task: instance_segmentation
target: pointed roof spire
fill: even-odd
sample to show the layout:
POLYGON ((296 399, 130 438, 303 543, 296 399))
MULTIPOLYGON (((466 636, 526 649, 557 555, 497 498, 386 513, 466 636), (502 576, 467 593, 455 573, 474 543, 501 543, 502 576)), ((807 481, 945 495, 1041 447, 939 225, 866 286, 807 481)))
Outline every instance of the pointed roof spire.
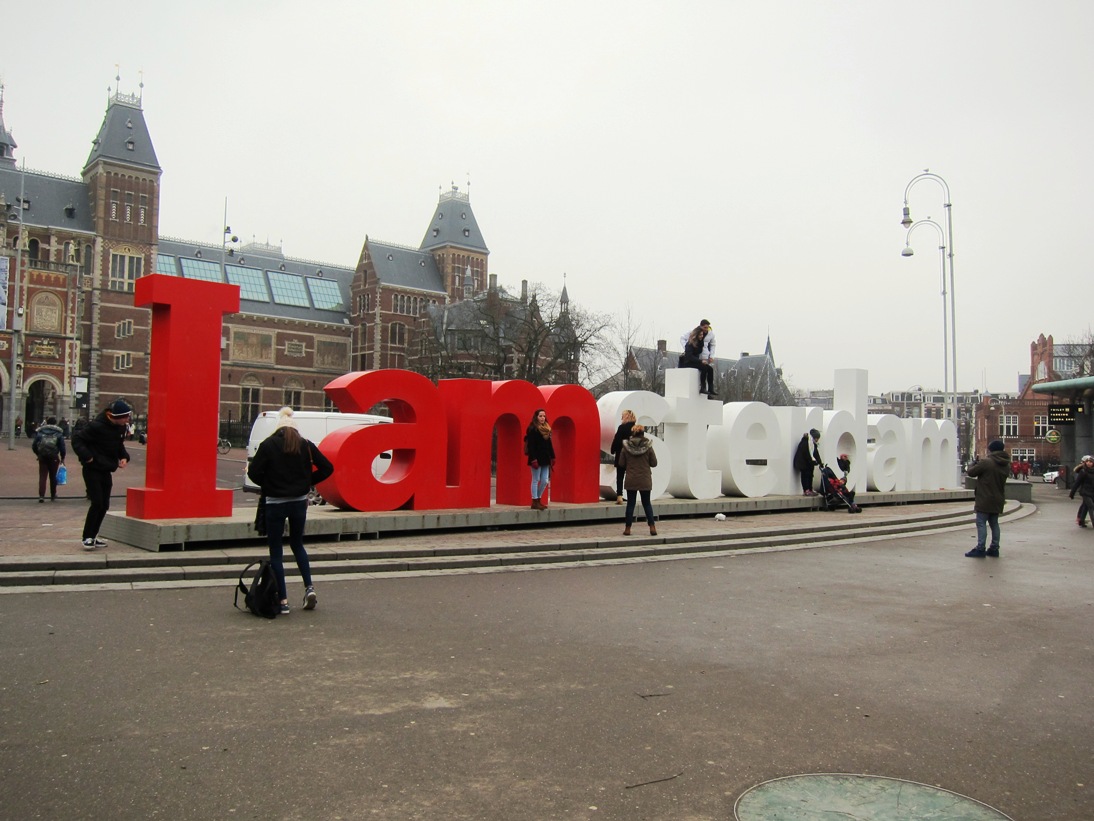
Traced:
POLYGON ((774 362, 774 358, 771 343, 770 333, 768 333, 765 348, 765 356, 773 362, 774 362))
POLYGON ((564 283, 560 297, 561 312, 568 312, 568 308, 569 300, 567 288, 565 283, 566 277, 565 271, 563 274, 564 283))
POLYGON ((11 133, 6 128, 4 124, 3 117, 4 85, 0 83, 0 165, 15 167, 14 149, 18 147, 11 133))
POLYGON ((460 192, 458 186, 453 184, 450 190, 440 194, 437 208, 433 219, 420 246, 420 250, 426 251, 445 246, 453 246, 472 251, 488 254, 488 250, 470 205, 468 194, 460 192))
MULTIPOLYGON (((84 168, 85 174, 93 164, 106 160, 161 171, 142 110, 143 85, 142 79, 140 94, 127 94, 117 91, 110 97, 104 119, 84 168)), ((120 82, 120 75, 115 79, 120 82)))

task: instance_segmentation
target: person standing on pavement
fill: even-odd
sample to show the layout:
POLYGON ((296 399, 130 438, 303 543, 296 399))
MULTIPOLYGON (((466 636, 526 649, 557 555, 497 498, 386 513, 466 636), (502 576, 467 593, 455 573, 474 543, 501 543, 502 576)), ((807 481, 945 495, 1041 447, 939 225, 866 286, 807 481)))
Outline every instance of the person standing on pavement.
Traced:
POLYGON ((64 462, 67 454, 63 429, 57 425, 56 417, 50 416, 45 425, 37 429, 32 445, 32 449, 38 459, 39 469, 39 503, 44 503, 47 480, 49 485, 51 502, 57 500, 57 470, 64 462))
POLYGON ((636 421, 636 417, 632 410, 624 409, 621 416, 621 423, 618 427, 611 445, 610 452, 613 455, 616 475, 617 505, 623 505, 623 487, 625 471, 621 464, 620 454, 623 443, 630 437, 632 429, 636 421))
POLYGON ((801 484, 804 496, 813 496, 817 495, 812 489, 814 478, 814 466, 821 463, 817 444, 821 436, 820 432, 816 429, 810 429, 810 431, 802 436, 793 459, 793 467, 801 473, 801 484))
POLYGON ((1010 468, 1010 459, 1001 440, 994 440, 989 444, 987 456, 974 464, 967 470, 967 475, 977 479, 974 498, 974 508, 976 519, 977 543, 975 548, 964 554, 969 558, 998 557, 1000 548, 1000 538, 999 515, 1003 512, 1005 505, 1005 488, 1010 468), (990 526, 991 541, 987 544, 987 531, 990 526))
POLYGON ((281 614, 290 613, 283 560, 284 524, 288 520, 290 545, 305 587, 303 610, 313 610, 317 605, 317 596, 314 589, 308 556, 303 539, 311 488, 328 478, 334 471, 333 465, 312 442, 302 437, 296 427, 291 407, 283 407, 280 412, 276 430, 260 444, 248 470, 248 477, 259 486, 265 499, 266 529, 270 559, 279 587, 281 614))
POLYGON ((622 444, 620 460, 625 472, 625 487, 628 493, 625 517, 625 529, 622 535, 631 535, 631 530, 637 498, 641 497, 644 512, 649 529, 650 535, 658 535, 651 501, 652 481, 652 468, 657 466, 657 458, 650 439, 646 437, 643 425, 635 424, 632 428, 630 437, 622 444))
POLYGON ((1074 481, 1069 496, 1073 501, 1077 492, 1081 496, 1082 503, 1077 514, 1077 524, 1081 527, 1086 527, 1086 518, 1089 513, 1094 519, 1094 455, 1084 455, 1080 464, 1075 468, 1074 481))
POLYGON ((545 409, 536 409, 524 436, 524 448, 528 464, 531 469, 531 510, 545 510, 549 506, 542 500, 549 486, 550 474, 555 461, 555 453, 552 440, 552 432, 545 409))
POLYGON ((89 506, 82 534, 82 545, 86 551, 107 545, 98 535, 103 520, 109 509, 113 472, 126 467, 131 458, 123 445, 126 427, 131 417, 132 409, 124 400, 118 399, 83 428, 74 434, 72 447, 82 466, 82 473, 89 501, 89 506))

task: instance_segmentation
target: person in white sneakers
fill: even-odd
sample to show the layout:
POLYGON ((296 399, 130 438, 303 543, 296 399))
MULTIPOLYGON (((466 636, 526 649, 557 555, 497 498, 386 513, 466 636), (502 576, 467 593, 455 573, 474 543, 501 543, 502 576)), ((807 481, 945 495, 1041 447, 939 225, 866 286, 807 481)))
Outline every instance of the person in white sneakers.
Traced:
POLYGON ((108 544, 98 537, 99 529, 109 508, 113 473, 127 466, 130 457, 124 446, 124 439, 133 409, 124 400, 118 399, 73 436, 72 447, 82 466, 82 473, 90 505, 85 520, 82 536, 83 549, 90 551, 108 544))
POLYGON ((328 478, 334 471, 333 465, 312 442, 302 437, 295 425, 292 408, 281 408, 276 430, 260 444, 247 474, 260 488, 265 499, 266 529, 270 558, 279 586, 281 614, 289 614, 283 557, 283 540, 284 524, 288 520, 290 546, 305 586, 303 609, 314 610, 318 602, 312 581, 309 558, 303 540, 309 502, 308 495, 311 488, 328 478))

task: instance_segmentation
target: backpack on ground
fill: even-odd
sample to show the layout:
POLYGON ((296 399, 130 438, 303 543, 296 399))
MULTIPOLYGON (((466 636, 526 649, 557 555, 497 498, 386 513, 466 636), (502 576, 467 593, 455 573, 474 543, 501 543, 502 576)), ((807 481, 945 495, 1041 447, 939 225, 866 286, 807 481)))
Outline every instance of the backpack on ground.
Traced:
POLYGON ((40 458, 52 459, 58 456, 60 452, 60 440, 63 434, 59 431, 46 431, 40 438, 38 443, 37 454, 40 458))
POLYGON ((239 594, 243 592, 245 608, 255 615, 271 619, 275 618, 280 613, 280 599, 277 581, 273 568, 268 560, 260 560, 247 566, 240 575, 234 599, 234 606, 242 611, 238 603, 239 594), (243 581, 257 564, 258 568, 249 587, 243 581))

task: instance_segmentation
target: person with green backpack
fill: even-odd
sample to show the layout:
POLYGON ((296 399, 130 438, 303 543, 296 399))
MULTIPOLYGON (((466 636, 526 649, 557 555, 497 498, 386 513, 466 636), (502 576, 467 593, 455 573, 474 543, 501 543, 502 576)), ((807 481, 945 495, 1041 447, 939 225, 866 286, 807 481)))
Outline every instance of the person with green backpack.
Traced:
POLYGON ((49 485, 51 502, 57 500, 57 474, 67 455, 64 435, 55 417, 49 416, 45 424, 37 429, 32 444, 32 449, 37 457, 39 465, 39 481, 38 485, 39 503, 44 503, 47 480, 49 485))

